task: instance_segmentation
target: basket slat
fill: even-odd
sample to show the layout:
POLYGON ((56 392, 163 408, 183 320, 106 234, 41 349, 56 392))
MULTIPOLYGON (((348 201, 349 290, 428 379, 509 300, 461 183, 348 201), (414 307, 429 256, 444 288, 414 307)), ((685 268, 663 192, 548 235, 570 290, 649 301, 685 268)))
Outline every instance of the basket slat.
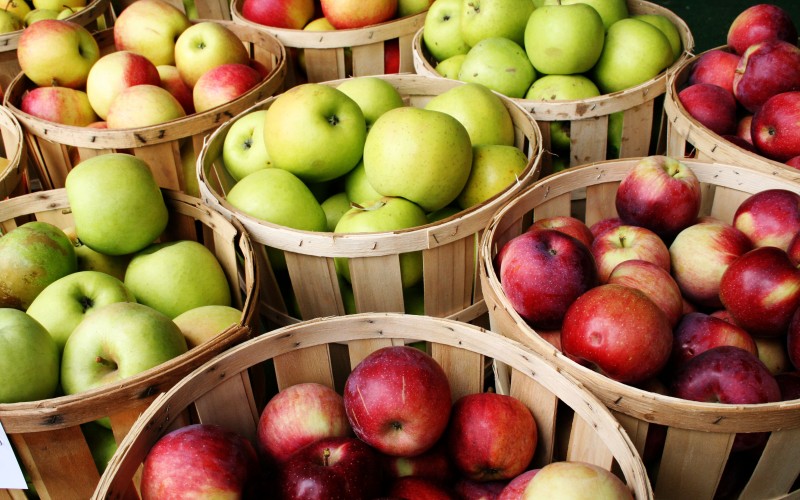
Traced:
POLYGON ((704 432, 671 427, 668 431, 656 486, 656 495, 660 498, 685 498, 685 492, 691 491, 691 497, 700 500, 712 500, 723 471, 734 438, 734 434, 704 432), (702 470, 702 476, 696 473, 702 470))
POLYGON ((591 425, 577 415, 573 420, 567 456, 568 460, 588 462, 597 465, 606 469, 612 469, 614 459, 609 449, 602 446, 602 442, 596 430, 591 425))
POLYGON ((741 498, 772 498, 781 496, 789 492, 793 485, 793 478, 797 477, 800 472, 800 450, 798 450, 797 443, 800 438, 800 429, 791 429, 783 431, 776 431, 771 434, 763 453, 754 471, 751 479, 745 487, 741 494, 741 498))

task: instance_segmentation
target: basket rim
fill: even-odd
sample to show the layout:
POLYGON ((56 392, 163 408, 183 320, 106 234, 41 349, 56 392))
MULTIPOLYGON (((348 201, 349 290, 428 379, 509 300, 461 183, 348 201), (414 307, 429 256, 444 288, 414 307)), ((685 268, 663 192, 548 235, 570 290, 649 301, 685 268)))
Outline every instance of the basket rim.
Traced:
POLYGON ((0 127, 13 135, 16 142, 11 149, 5 144, 8 163, 0 172, 0 199, 8 197, 21 180, 27 164, 26 152, 26 148, 20 123, 16 118, 7 108, 0 106, 0 127), (11 181, 9 186, 5 181, 11 181))
MULTIPOLYGON (((776 430, 773 421, 783 417, 781 428, 800 428, 800 399, 758 404, 726 404, 697 402, 651 392, 613 380, 573 361, 538 335, 508 303, 493 264, 494 255, 493 240, 500 224, 506 216, 520 210, 528 211, 542 201, 570 191, 558 185, 565 179, 579 177, 583 186, 620 181, 628 170, 639 158, 608 160, 574 167, 545 178, 531 185, 516 198, 498 211, 487 226, 480 244, 478 265, 489 315, 501 314, 513 320, 519 332, 536 351, 579 380, 611 409, 651 422, 687 429, 687 415, 692 414, 692 420, 702 420, 697 429, 712 432, 755 432, 776 430), (789 420, 784 419, 787 412, 796 416, 789 420), (746 419, 747 429, 737 427, 746 419)), ((796 184, 758 170, 706 161, 682 159, 684 163, 694 170, 701 182, 708 182, 738 190, 751 186, 754 178, 768 182, 768 188, 783 185, 800 193, 800 184, 796 184)))
MULTIPOLYGON (((92 0, 82 9, 72 14, 63 20, 74 22, 83 26, 100 17, 103 13, 111 4, 111 0, 92 0)), ((0 34, 0 52, 15 50, 17 49, 19 39, 25 28, 11 32, 0 34)))
POLYGON ((633 443, 625 430, 608 409, 580 383, 554 366, 522 344, 493 332, 476 326, 447 319, 387 312, 383 313, 367 313, 311 319, 266 333, 233 347, 209 360, 156 399, 138 419, 121 443, 101 478, 93 498, 103 498, 119 467, 136 448, 135 444, 142 431, 151 428, 166 429, 165 420, 185 409, 191 402, 180 396, 185 392, 191 394, 191 387, 196 379, 210 379, 202 387, 207 390, 252 366, 238 360, 243 352, 256 351, 260 362, 299 349, 336 342, 376 339, 412 339, 429 341, 467 350, 500 360, 536 380, 598 429, 598 421, 603 422, 605 430, 616 429, 616 433, 597 431, 604 443, 609 447, 622 470, 626 483, 639 499, 654 497, 646 470, 633 443), (562 384, 573 389, 566 394, 560 394, 553 388, 562 384), (619 459, 622 452, 635 460, 624 465, 619 459), (541 374, 551 377, 541 381, 541 374), (400 329, 414 333, 401 333, 400 329))
MULTIPOLYGON (((225 200, 223 196, 210 188, 204 163, 210 163, 208 144, 220 142, 232 124, 232 120, 217 129, 207 137, 196 164, 201 196, 204 201, 229 218, 235 217, 241 220, 253 239, 286 251, 316 256, 321 252, 332 257, 374 256, 396 254, 399 247, 403 252, 434 248, 480 231, 497 208, 515 196, 525 185, 521 182, 481 204, 477 205, 445 219, 414 228, 390 232, 350 233, 316 232, 292 229, 243 214, 225 200)), ((526 136, 534 150, 530 155, 528 164, 521 180, 535 179, 540 172, 543 149, 541 131, 533 118, 518 105, 505 97, 498 94, 511 112, 515 113, 532 135, 526 136)), ((448 90, 465 83, 412 74, 372 75, 372 77, 394 82, 413 84, 420 89, 414 95, 426 95, 424 87, 429 83, 448 90)), ((250 107, 238 116, 260 109, 272 102, 278 96, 272 96, 250 107)), ((326 85, 337 85, 347 79, 319 82, 326 85)))

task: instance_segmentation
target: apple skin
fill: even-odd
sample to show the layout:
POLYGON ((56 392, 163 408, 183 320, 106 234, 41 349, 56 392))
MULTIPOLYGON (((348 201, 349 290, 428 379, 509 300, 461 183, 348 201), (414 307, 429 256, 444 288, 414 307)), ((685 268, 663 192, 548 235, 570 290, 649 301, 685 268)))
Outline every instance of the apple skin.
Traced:
POLYGON ((234 307, 221 305, 206 305, 190 309, 172 319, 180 329, 186 340, 188 348, 193 348, 215 337, 234 325, 239 325, 242 321, 242 311, 234 307))
POLYGON ((528 19, 534 8, 533 4, 528 0, 496 0, 494 1, 476 1, 463 3, 460 20, 461 32, 465 41, 469 46, 474 47, 481 41, 488 38, 504 38, 512 41, 520 46, 524 46, 524 35, 528 19))
POLYGON ((534 476, 541 470, 537 468, 528 470, 520 474, 508 482, 497 498, 497 500, 520 500, 527 485, 534 476))
POLYGON ((623 224, 595 237, 590 248, 596 262, 600 283, 606 283, 610 274, 617 265, 626 260, 643 260, 654 263, 669 273, 671 267, 669 250, 663 240, 654 232, 643 227, 623 224))
POLYGON ((154 444, 144 461, 141 480, 142 499, 171 498, 175 496, 196 497, 240 498, 246 495, 258 471, 258 457, 251 443, 241 436, 220 426, 209 424, 193 424, 167 433, 154 444))
POLYGON ((87 126, 99 119, 91 106, 86 92, 65 87, 51 86, 33 88, 25 93, 20 102, 20 110, 40 119, 71 126, 87 126))
POLYGON ((303 29, 308 22, 313 18, 315 10, 314 0, 245 0, 242 4, 242 16, 248 20, 266 26, 289 29, 303 29))
POLYGON ((485 145, 473 146, 473 155, 472 166, 466 184, 456 199, 459 208, 466 210, 489 200, 518 183, 528 165, 528 158, 522 150, 515 146, 496 144, 487 144, 485 145))
POLYGON ((796 124, 800 115, 800 91, 778 93, 767 100, 764 104, 753 116, 751 126, 751 135, 753 143, 761 154, 777 161, 787 161, 796 156, 800 155, 800 133, 796 124))
POLYGON ((28 26, 19 37, 17 52, 17 59, 24 74, 39 87, 43 87, 55 85, 77 89, 84 87, 91 67, 100 57, 100 51, 96 40, 86 28, 71 21, 50 19, 46 19, 28 26))
POLYGON ((790 240, 787 250, 789 257, 792 262, 796 267, 800 267, 800 232, 790 240))
POLYGON ((541 498, 590 498, 598 500, 633 500, 632 492, 622 480, 607 470, 592 464, 574 461, 556 461, 546 465, 529 481, 520 500, 533 500, 541 498))
POLYGON ((664 313, 641 291, 621 285, 605 284, 590 290, 579 297, 567 310, 561 330, 562 345, 564 352, 595 364, 604 374, 613 379, 625 383, 641 382, 657 374, 668 362, 673 340, 672 330, 664 313))
POLYGON ((735 133, 738 123, 737 114, 737 103, 733 94, 722 87, 709 83, 695 83, 681 90, 678 95, 679 100, 689 114, 702 125, 718 135, 731 135, 735 133))
POLYGON ((675 327, 671 363, 676 368, 682 365, 690 359, 704 351, 722 345, 729 345, 741 348, 757 356, 758 352, 755 341, 747 331, 738 326, 723 319, 699 312, 693 312, 683 316, 679 324, 675 327))
POLYGON ((410 476, 396 479, 393 481, 385 498, 390 499, 439 500, 454 500, 454 493, 447 489, 442 485, 427 478, 410 476))
POLYGON ((751 112, 755 113, 770 97, 783 92, 800 90, 800 49, 796 44, 777 40, 758 43, 751 46, 743 53, 736 71, 733 84, 734 94, 738 103, 751 112))
POLYGON ((346 411, 356 436, 380 452, 395 456, 413 456, 424 452, 434 446, 444 433, 451 411, 451 392, 447 377, 440 365, 429 355, 415 348, 406 346, 390 346, 375 351, 362 360, 352 371, 346 381, 343 396, 346 411))
POLYGON ((191 22, 185 13, 171 4, 161 0, 146 0, 129 3, 118 15, 114 23, 114 44, 117 50, 129 50, 147 57, 155 66, 164 65, 174 65, 174 45, 177 38, 184 30, 191 26, 191 22))
POLYGON ((503 247, 498 255, 499 273, 502 288, 514 308, 533 328, 546 330, 559 328, 565 313, 575 299, 591 288, 599 284, 597 268, 589 248, 574 237, 554 229, 537 229, 525 232, 511 240, 503 247))
POLYGON ((746 114, 740 118, 737 124, 736 136, 740 137, 741 139, 750 144, 753 145, 753 140, 751 131, 753 115, 751 114, 746 114))
POLYGON ((328 437, 311 443, 293 453, 280 468, 279 485, 283 498, 301 498, 310 500, 339 498, 368 500, 375 497, 381 491, 382 479, 378 457, 375 451, 365 443, 353 437, 328 437))
POLYGON ((795 369, 799 369, 800 365, 800 309, 794 312, 791 319, 787 332, 786 345, 787 354, 792 365, 795 369))
POLYGON ((433 3, 426 14, 423 29, 423 43, 435 60, 440 62, 456 55, 466 55, 471 46, 465 42, 461 32, 460 23, 462 12, 462 0, 439 0, 433 3))
POLYGON ((671 274, 652 262, 634 259, 621 262, 614 268, 609 276, 607 283, 623 285, 640 290, 660 308, 667 318, 671 327, 675 327, 683 315, 683 303, 680 289, 671 274))
POLYGON ((462 477, 454 482, 453 489, 458 500, 496 500, 508 482, 505 480, 481 481, 462 477))
POLYGON ((180 77, 177 67, 173 65, 160 65, 156 67, 159 74, 160 82, 160 86, 172 94, 181 105, 187 115, 191 114, 195 112, 192 93, 192 88, 187 85, 180 77))
POLYGON ((800 372, 796 371, 778 373, 775 377, 781 391, 781 399, 785 401, 790 400, 800 399, 800 372))
POLYGON ((284 389, 270 399, 260 414, 257 433, 259 449, 270 459, 280 464, 286 461, 293 453, 306 445, 324 438, 352 436, 352 430, 345 411, 342 396, 329 387, 321 384, 309 382, 292 385, 284 389))
POLYGON ((273 166, 264 142, 263 131, 264 119, 267 111, 262 109, 243 114, 232 123, 224 139, 222 155, 225 167, 229 174, 238 182, 249 174, 259 170, 273 166))
POLYGON ((64 233, 68 236, 74 247, 77 260, 77 271, 97 271, 105 273, 115 277, 122 281, 124 277, 125 270, 130 259, 130 255, 110 256, 93 250, 83 243, 78 237, 74 225, 63 229, 64 233))
POLYGON ((530 229, 538 228, 539 229, 554 229, 574 237, 583 243, 589 248, 593 242, 594 236, 589 227, 581 220, 571 216, 553 216, 535 220, 530 229))
POLYGON ((182 78, 190 87, 194 87, 197 81, 203 73, 217 66, 228 63, 249 64, 250 58, 248 53, 238 36, 222 24, 211 21, 203 21, 192 25, 181 33, 175 42, 175 64, 182 78))
POLYGON ((93 109, 101 119, 106 120, 111 102, 125 89, 136 85, 145 84, 158 86, 161 82, 160 76, 156 67, 149 59, 137 53, 129 51, 116 51, 102 56, 91 68, 88 75, 86 85, 86 92, 93 109))
POLYGON ((625 224, 640 226, 649 229, 665 239, 670 240, 683 229, 696 222, 699 212, 701 200, 700 184, 694 172, 684 163, 676 159, 661 155, 645 157, 638 161, 622 180, 616 193, 615 206, 620 217, 625 224))
POLYGON ((738 14, 730 24, 726 37, 727 44, 739 54, 743 54, 747 48, 757 43, 769 40, 781 40, 791 43, 796 43, 798 38, 797 30, 789 14, 783 9, 777 5, 764 3, 751 6, 738 14))
POLYGON ((713 49, 700 54, 693 64, 687 81, 689 85, 700 83, 714 84, 727 90, 732 94, 733 92, 733 78, 740 59, 740 55, 720 49, 713 49))
POLYGON ((58 347, 55 341, 41 324, 23 311, 3 306, 0 310, 0 341, 4 346, 0 353, 0 403, 13 403, 46 399, 55 395, 58 386, 60 361, 58 347))
POLYGON ((405 457, 382 455, 382 466, 385 477, 396 479, 404 477, 418 477, 431 480, 441 484, 450 482, 456 477, 456 471, 447 453, 446 442, 443 438, 427 451, 415 456, 405 457))
POLYGON ((365 76, 347 79, 336 87, 357 103, 363 112, 368 131, 380 115, 389 110, 405 105, 399 92, 389 81, 376 77, 369 77, 365 76))
POLYGON ((126 128, 141 128, 159 124, 186 116, 186 112, 178 100, 167 90, 157 85, 141 84, 126 88, 120 92, 110 104, 106 121, 107 128, 111 129, 126 128))
POLYGON ((212 68, 200 76, 192 90, 194 109, 199 113, 221 105, 229 103, 258 85, 262 80, 261 74, 255 69, 246 64, 232 63, 218 66, 212 68))
POLYGON ((787 344, 787 339, 782 337, 760 337, 754 338, 759 359, 765 364, 771 373, 776 374, 782 373, 791 369, 792 365, 791 361, 788 355, 787 344))
POLYGON ((336 29, 355 29, 388 21, 394 18, 397 11, 398 0, 377 0, 369 3, 365 3, 358 0, 319 0, 323 14, 336 29))
POLYGON ((755 247, 772 246, 788 251, 791 242, 800 230, 800 194, 784 189, 769 189, 752 194, 740 204, 734 214, 733 221, 734 226, 748 236, 755 247))
POLYGON ((793 265, 785 251, 775 247, 768 246, 754 249, 733 261, 723 274, 720 283, 720 301, 739 325, 754 336, 775 337, 786 333, 793 314, 800 304, 800 271, 793 265))
POLYGON ((612 229, 618 227, 623 224, 622 220, 618 217, 609 217, 600 220, 591 225, 589 228, 592 233, 594 238, 596 238, 601 234, 607 230, 612 229))

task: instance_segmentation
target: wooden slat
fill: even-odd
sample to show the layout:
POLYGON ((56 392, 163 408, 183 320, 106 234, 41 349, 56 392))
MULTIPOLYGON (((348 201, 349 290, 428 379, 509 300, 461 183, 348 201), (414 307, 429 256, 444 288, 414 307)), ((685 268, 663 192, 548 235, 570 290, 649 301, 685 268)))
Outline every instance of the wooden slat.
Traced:
POLYGON ((537 426, 538 440, 534 457, 532 463, 533 467, 540 467, 551 462, 554 456, 557 435, 556 422, 558 403, 559 399, 555 394, 528 376, 512 369, 510 395, 520 400, 531 410, 537 426))
POLYGON ((143 145, 133 150, 134 155, 146 162, 150 168, 158 185, 167 188, 180 191, 185 191, 186 184, 183 178, 183 172, 180 149, 178 141, 169 141, 164 143, 149 145, 143 145))
POLYGON ((194 403, 199 422, 220 425, 243 436, 252 442, 257 442, 257 428, 259 417, 258 410, 255 406, 249 386, 250 382, 245 371, 238 376, 231 377, 210 391, 197 398, 194 403), (229 407, 239 409, 234 412, 229 411, 229 407))
POLYGON ((654 106, 654 100, 648 100, 639 105, 628 109, 623 112, 622 137, 620 148, 620 158, 637 157, 646 156, 650 154, 651 135, 645 132, 653 130, 654 106))
POLYGON ((391 254, 382 256, 349 258, 349 264, 351 280, 357 312, 404 312, 400 258, 399 254, 391 254))
POLYGON ((437 317, 446 317, 469 307, 473 302, 472 292, 477 278, 475 266, 477 240, 473 238, 464 238, 454 242, 423 251, 423 270, 426 287, 424 291, 425 305, 425 314, 437 317))
POLYGON ((552 197, 542 203, 535 208, 533 215, 534 221, 550 217, 559 216, 570 215, 572 204, 571 194, 566 194, 552 197))
POLYGON ((623 427, 632 441, 640 455, 641 456, 644 452, 649 426, 648 422, 630 416, 624 413, 614 411, 613 414, 623 427))
POLYGON ((572 120, 570 123, 570 166, 574 166, 599 161, 605 160, 607 156, 607 145, 608 115, 584 120, 572 120))
POLYGON ((382 41, 381 42, 356 46, 352 47, 353 65, 353 76, 363 76, 384 74, 384 45, 382 41))
POLYGON ((604 183, 586 187, 586 204, 585 223, 590 226, 597 222, 606 218, 617 217, 616 207, 614 201, 616 197, 616 192, 618 187, 618 183, 604 183))
POLYGON ((451 390, 451 396, 453 403, 465 395, 482 392, 484 377, 484 357, 478 353, 468 351, 439 344, 432 344, 431 349, 431 355, 440 365, 448 376, 451 390))
POLYGON ((282 389, 301 382, 315 382, 334 388, 335 385, 330 354, 328 346, 322 345, 306 348, 301 351, 291 352, 275 357, 274 362, 278 387, 282 389))
POLYGON ((797 444, 800 437, 800 428, 772 432, 766 446, 750 479, 741 494, 741 499, 778 498, 790 491, 800 472, 800 448, 797 444))
POLYGON ((714 188, 713 205, 711 211, 712 216, 730 224, 733 222, 733 217, 737 209, 745 199, 752 195, 750 193, 720 186, 714 188))
POLYGON ((302 318, 307 319, 336 315, 343 315, 345 312, 333 259, 306 255, 289 252, 284 252, 294 293, 302 318))
POLYGON ((308 49, 303 49, 307 76, 309 82, 320 82, 338 79, 346 77, 345 59, 344 48, 328 49, 308 49))
POLYGON ((712 500, 724 468, 735 434, 711 433, 672 427, 668 429, 661 463, 658 472, 658 480, 655 486, 655 496, 660 500, 681 500, 689 498, 700 500, 712 500))
POLYGON ((611 471, 614 461, 613 455, 603 441, 599 432, 582 418, 576 414, 573 419, 570 433, 569 444, 567 454, 567 460, 574 461, 580 461, 594 464, 611 471))

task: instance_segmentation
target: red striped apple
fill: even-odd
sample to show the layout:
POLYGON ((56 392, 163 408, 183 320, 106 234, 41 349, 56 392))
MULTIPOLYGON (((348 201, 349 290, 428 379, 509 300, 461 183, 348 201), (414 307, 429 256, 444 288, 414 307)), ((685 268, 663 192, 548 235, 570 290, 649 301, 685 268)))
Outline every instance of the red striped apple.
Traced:
POLYGON ((615 267, 609 276, 607 283, 623 285, 638 289, 647 295, 664 313, 673 328, 683 316, 683 303, 680 289, 671 274, 654 263, 641 260, 628 260, 622 262, 615 267))
POLYGON ((98 118, 91 105, 87 95, 84 91, 72 89, 67 87, 51 86, 33 88, 22 96, 20 104, 20 110, 40 119, 71 126, 86 126, 98 120, 98 118))
POLYGON ((591 246, 594 236, 588 226, 581 220, 571 216, 553 216, 536 220, 530 227, 531 230, 535 228, 546 229, 554 229, 574 237, 586 245, 588 249, 591 246))
POLYGON ((741 58, 734 77, 733 87, 735 96, 738 103, 751 112, 755 113, 772 96, 785 92, 800 90, 800 49, 796 44, 796 40, 792 42, 773 40, 755 44, 747 48, 741 58))
POLYGON ((768 246, 773 246, 787 251, 791 242, 800 230, 800 194, 786 189, 769 189, 751 195, 739 205, 734 214, 733 225, 747 236, 752 242, 755 247, 768 246))
POLYGON ((159 72, 151 61, 142 55, 129 51, 116 51, 102 56, 92 67, 88 75, 86 86, 86 92, 92 107, 100 118, 107 119, 109 108, 114 99, 125 89, 136 85, 145 84, 159 86, 161 82, 159 72))
POLYGON ((678 95, 679 100, 688 114, 702 125, 718 135, 731 135, 735 133, 737 125, 737 102, 733 94, 722 87, 709 83, 695 83, 681 90, 678 95))
POLYGON ((609 230, 595 237, 591 247, 591 251, 596 262, 600 283, 606 283, 613 269, 620 263, 627 260, 643 260, 654 263, 666 271, 670 272, 670 253, 664 241, 654 232, 643 227, 624 224, 609 230))
POLYGON ((729 345, 739 347, 757 356, 758 350, 754 340, 748 332, 736 325, 719 318, 699 312, 695 312, 684 315, 674 331, 674 342, 672 352, 672 364, 677 368, 695 356, 709 349, 722 345, 729 345))
POLYGON ((129 3, 119 14, 114 23, 114 44, 118 51, 131 51, 142 55, 149 59, 154 65, 174 65, 175 61, 174 56, 175 41, 182 32, 191 26, 191 22, 184 12, 168 2, 161 0, 144 0, 129 3))
POLYGON ((175 64, 182 78, 190 87, 194 86, 202 74, 217 66, 228 63, 249 64, 250 58, 248 53, 238 36, 223 24, 212 21, 203 21, 192 25, 181 33, 175 42, 175 64))
POLYGON ((786 161, 800 154, 800 127, 796 127, 800 113, 800 90, 780 93, 769 98, 753 116, 751 127, 751 135, 754 144, 761 154, 778 161, 786 161))
POLYGON ((726 36, 727 42, 738 54, 744 53, 748 47, 761 42, 771 40, 781 40, 791 43, 796 43, 798 38, 797 30, 789 14, 777 4, 762 3, 750 7, 739 13, 730 25, 726 36))
POLYGON ((245 0, 242 4, 242 16, 248 20, 266 26, 289 29, 302 29, 314 17, 314 0, 245 0))
POLYGON ((366 3, 359 0, 320 0, 323 15, 337 29, 355 29, 388 21, 394 18, 397 11, 398 0, 376 0, 366 3))
POLYGON ((703 83, 713 84, 721 87, 733 94, 733 78, 740 59, 740 55, 721 49, 713 49, 699 55, 692 65, 688 80, 688 84, 703 83))
POLYGON ((253 88, 262 81, 261 74, 255 69, 246 64, 230 63, 214 67, 199 77, 192 90, 193 103, 196 112, 202 112, 233 101, 253 88))

